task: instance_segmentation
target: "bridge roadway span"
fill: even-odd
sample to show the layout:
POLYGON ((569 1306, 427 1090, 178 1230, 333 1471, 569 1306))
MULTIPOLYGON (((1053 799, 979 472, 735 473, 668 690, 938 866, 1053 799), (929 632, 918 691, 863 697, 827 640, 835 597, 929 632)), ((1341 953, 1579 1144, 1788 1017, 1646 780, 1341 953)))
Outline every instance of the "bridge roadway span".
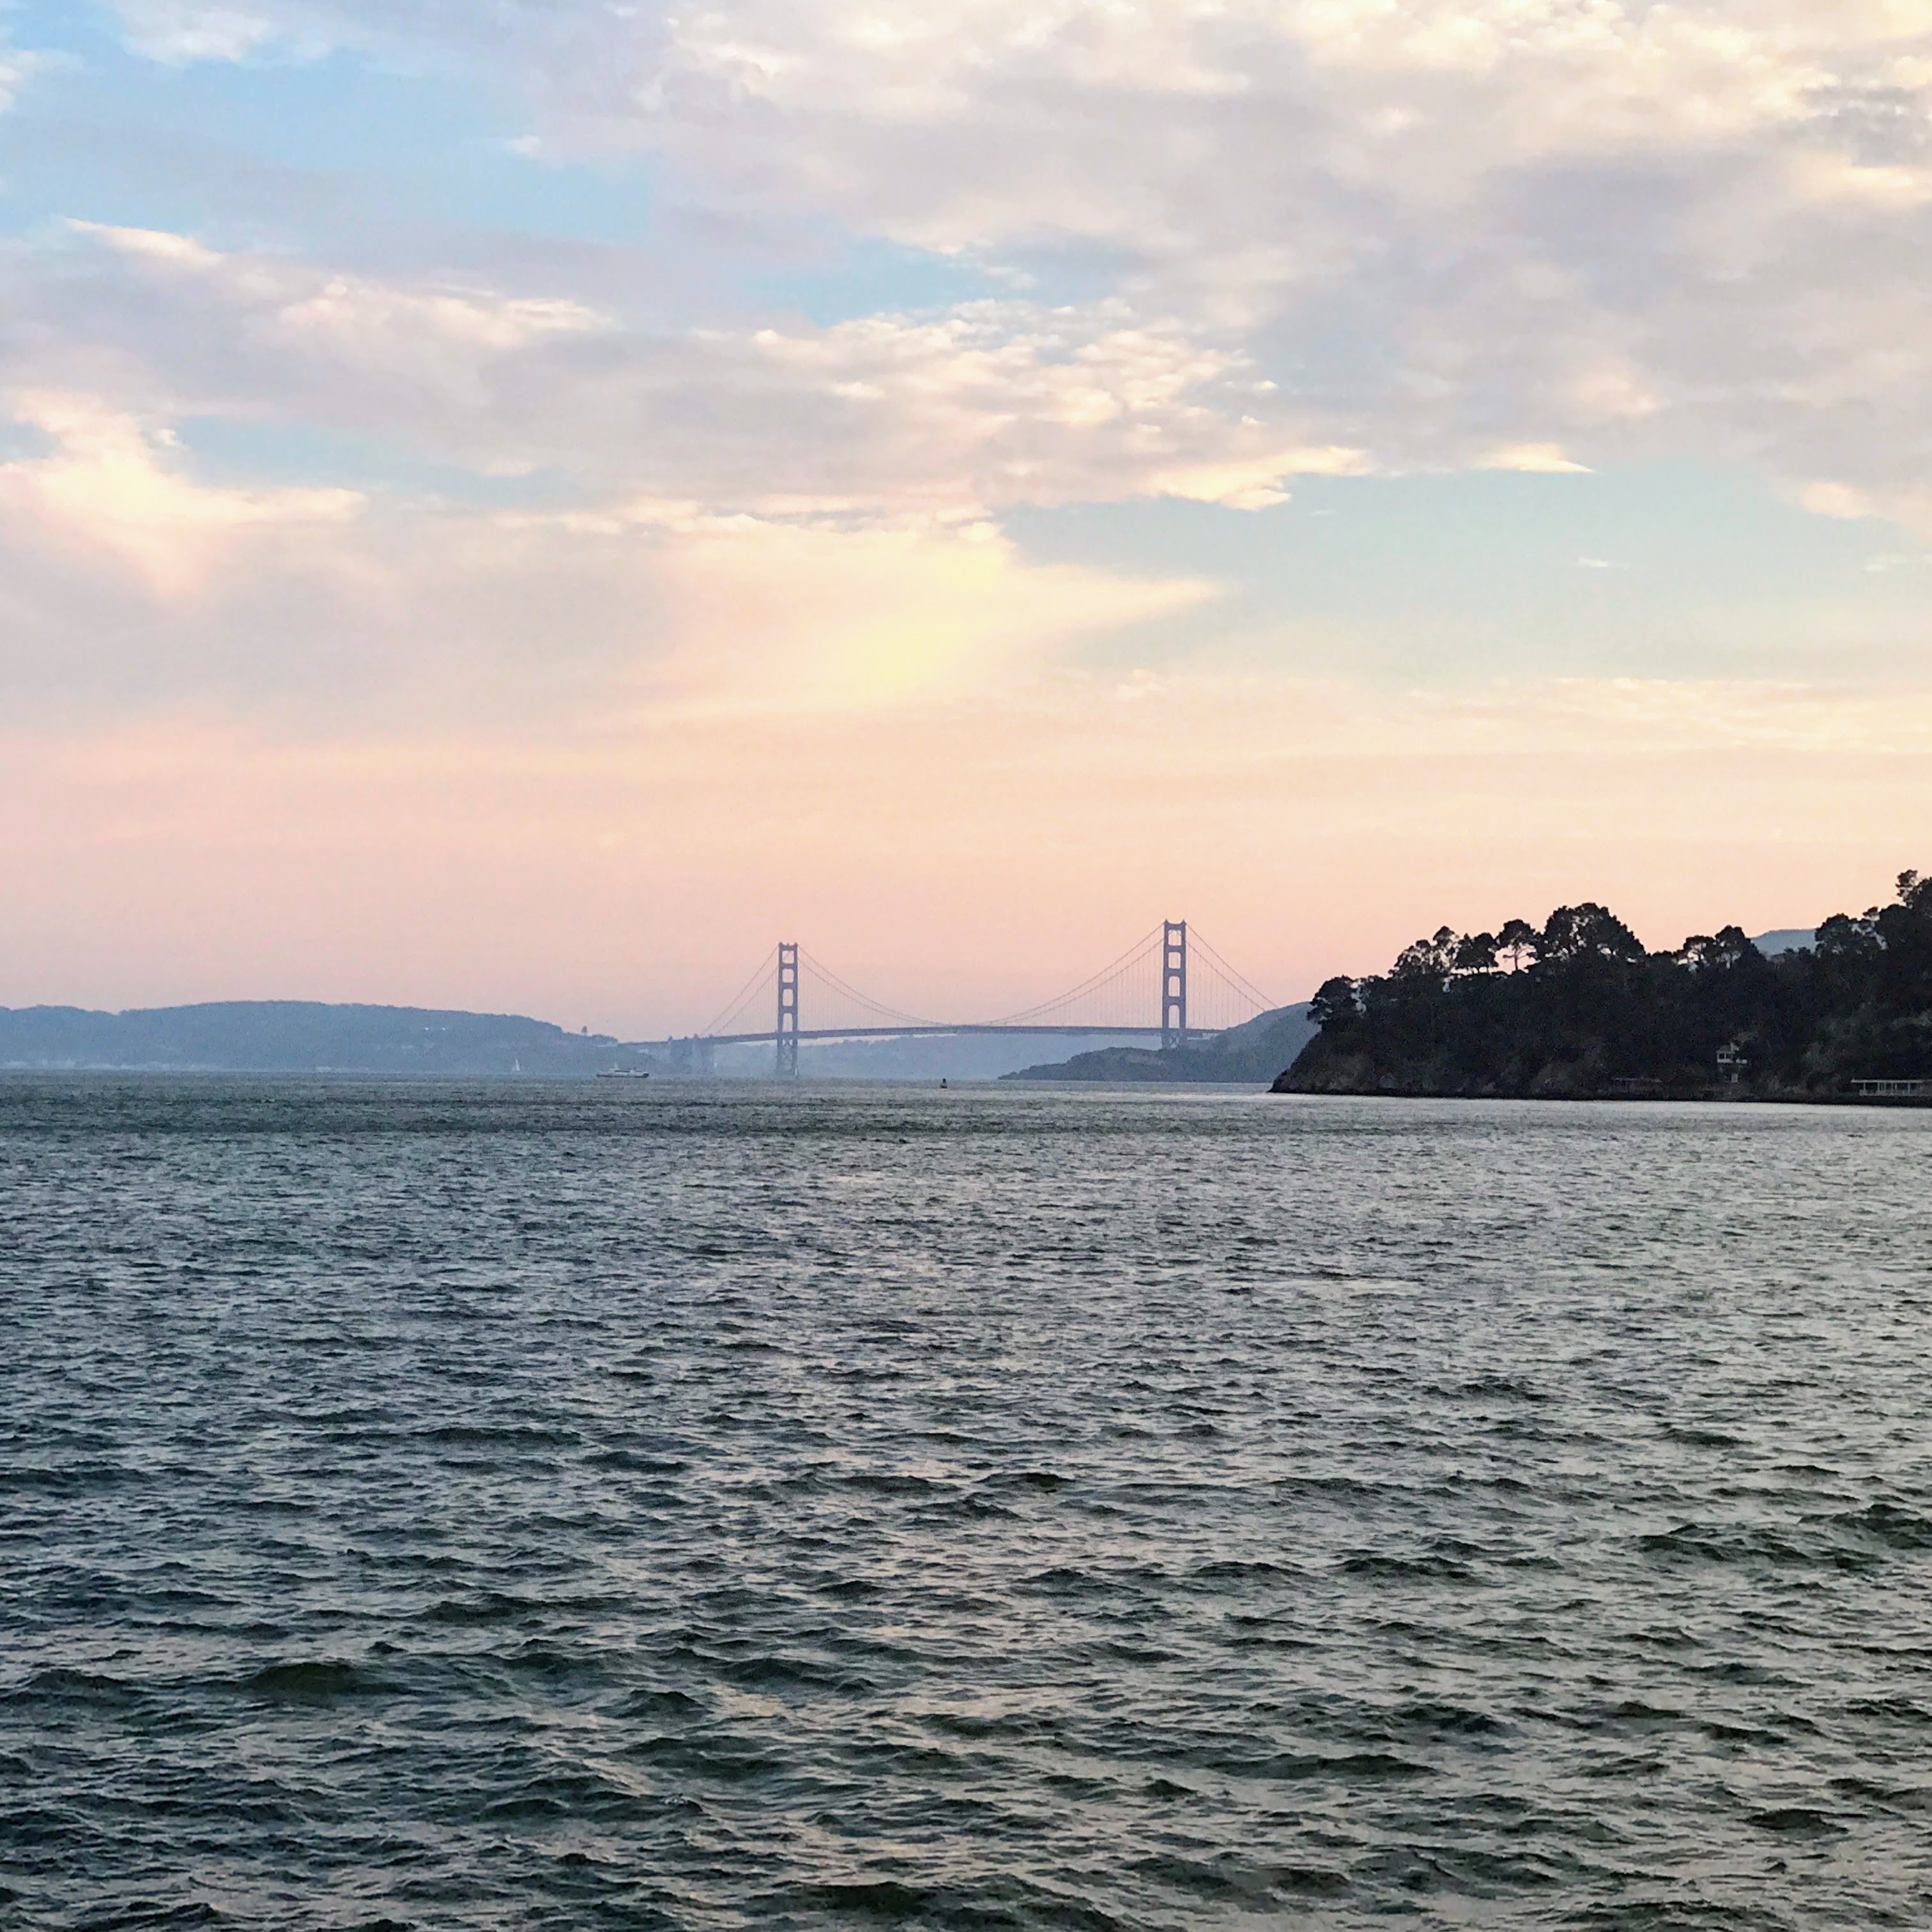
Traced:
MULTIPOLYGON (((932 1036, 978 1036, 1134 1038, 1163 1039, 1163 1030, 1160 1027, 1093 1024, 1027 1024, 924 1023, 788 1030, 782 1036, 801 1041, 932 1036)), ((675 1036, 662 1040, 624 1042, 634 1050, 664 1049, 699 1044, 708 1046, 774 1042, 782 1036, 776 1028, 754 1032, 675 1036)), ((1214 1029, 1194 1028, 1187 1032, 1190 1041, 1211 1037, 1214 1029)))

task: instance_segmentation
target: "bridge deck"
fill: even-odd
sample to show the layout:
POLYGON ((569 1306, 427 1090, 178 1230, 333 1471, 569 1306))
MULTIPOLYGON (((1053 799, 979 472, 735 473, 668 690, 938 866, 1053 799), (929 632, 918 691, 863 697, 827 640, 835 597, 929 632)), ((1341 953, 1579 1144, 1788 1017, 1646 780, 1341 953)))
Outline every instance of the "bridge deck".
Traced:
MULTIPOLYGON (((1159 1027, 931 1023, 801 1030, 794 1036, 801 1041, 968 1036, 1064 1037, 1160 1040, 1166 1036, 1159 1027)), ((757 1032, 670 1037, 664 1040, 624 1042, 638 1050, 668 1048, 692 1044, 716 1046, 775 1042, 779 1036, 774 1028, 757 1032)), ((1190 1028, 1190 1039, 1210 1038, 1215 1029, 1190 1028)))

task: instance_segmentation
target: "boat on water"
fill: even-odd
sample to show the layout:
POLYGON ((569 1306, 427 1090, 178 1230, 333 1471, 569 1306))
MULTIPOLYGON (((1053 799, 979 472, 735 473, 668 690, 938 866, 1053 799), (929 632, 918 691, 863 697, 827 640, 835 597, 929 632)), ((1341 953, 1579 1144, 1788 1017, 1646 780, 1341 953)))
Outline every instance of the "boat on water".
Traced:
POLYGON ((610 1070, 596 1072, 593 1077, 599 1080, 646 1080, 651 1077, 650 1072, 642 1070, 610 1070))

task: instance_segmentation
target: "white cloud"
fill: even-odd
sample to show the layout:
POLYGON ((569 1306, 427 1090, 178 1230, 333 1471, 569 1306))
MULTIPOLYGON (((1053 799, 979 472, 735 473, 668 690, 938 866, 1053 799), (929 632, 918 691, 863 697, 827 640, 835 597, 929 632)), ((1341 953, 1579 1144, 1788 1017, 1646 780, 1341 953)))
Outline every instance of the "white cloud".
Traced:
POLYGON ((270 5, 241 7, 200 0, 124 0, 118 9, 133 47, 148 58, 174 65, 202 60, 233 62, 243 59, 278 40, 291 37, 291 10, 270 5))
POLYGON ((14 398, 6 412, 14 422, 40 430, 52 444, 48 453, 0 464, 0 519, 23 521, 46 541, 104 553, 136 574, 161 597, 179 598, 194 592, 247 536, 266 530, 335 525, 357 514, 363 500, 353 492, 339 490, 236 490, 199 485, 170 461, 170 436, 86 396, 31 392, 14 398))
POLYGON ((0 113, 4 113, 14 105, 21 92, 34 75, 50 64, 49 57, 19 48, 12 44, 4 22, 0 22, 0 113))
POLYGON ((1587 474, 1587 466, 1568 459, 1560 446, 1552 442, 1515 446, 1492 451, 1480 457, 1476 466, 1484 469, 1544 474, 1587 474))
POLYGON ((0 374, 22 385, 99 388, 106 368, 136 407, 254 419, 307 417, 493 476, 554 469, 595 497, 663 496, 768 515, 970 518, 1005 506, 1168 494, 1250 508, 1280 500, 1285 478, 1360 468, 1365 459, 1334 436, 1334 423, 1265 382, 1239 348, 1112 300, 1073 308, 1014 301, 970 302, 934 315, 878 314, 828 326, 640 331, 574 300, 374 280, 281 255, 222 254, 187 236, 74 224, 75 246, 48 258, 17 255, 13 264, 21 326, 12 352, 0 334, 0 374))
POLYGON ((664 691, 731 710, 868 707, 982 688, 1003 675, 1030 673, 1083 638, 1171 615, 1212 594, 1204 584, 1126 579, 1095 569, 1029 565, 988 525, 850 530, 733 518, 686 521, 662 550, 656 566, 678 642, 659 674, 664 691))
MULTIPOLYGON (((710 210, 843 225, 1010 270, 1099 252, 1116 272, 1116 312, 1081 326, 1112 339, 1101 380, 1026 373, 1007 442, 1094 433, 1086 477, 1123 463, 1136 478, 1253 470, 1269 449, 1334 444, 1383 469, 1478 464, 1492 452, 1556 448, 1580 466, 1682 448, 1761 463, 1797 485, 1822 476, 1894 493, 1917 487, 1911 452, 1932 429, 1932 358, 1918 349, 1932 242, 1932 19, 1921 0, 941 0, 914 9, 854 7, 846 0, 724 0, 699 10, 567 0, 476 13, 427 0, 121 0, 130 34, 168 58, 240 56, 270 44, 384 47, 525 89, 533 153, 560 158, 626 146, 667 156, 679 191, 710 210), (1169 380, 1178 342, 1197 358, 1280 380, 1283 394, 1250 446, 1232 436, 1143 465, 1118 428, 1136 408, 1125 364, 1136 331, 1153 337, 1169 380), (1873 438, 1874 414, 1900 433, 1873 438)), ((929 435, 940 400, 910 416, 910 365, 924 354, 940 381, 970 382, 985 324, 956 316, 943 353, 902 322, 797 344, 794 362, 853 365, 821 398, 826 434, 866 436, 834 403, 897 413, 929 435)), ((1063 458, 1001 446, 1007 484, 976 473, 962 492, 982 502, 1023 500, 1028 475, 1083 488, 1063 458)), ((1220 499, 1264 503, 1279 484, 1263 475, 1220 499)))
POLYGON ((582 511, 536 514, 394 503, 372 518, 362 495, 344 490, 232 488, 202 478, 169 428, 82 394, 38 393, 15 398, 7 413, 45 440, 45 450, 0 464, 0 617, 14 716, 82 697, 88 710, 142 709, 158 694, 232 715, 263 710, 368 724, 404 714, 430 730, 585 712, 728 717, 876 709, 983 692, 994 680, 1032 676, 1094 636, 1172 615, 1214 595, 1210 584, 1031 562, 987 522, 764 517, 645 497, 582 511))
POLYGON ((1367 466, 1362 451, 1332 446, 1283 449, 1255 457, 1214 460, 1158 470, 1148 479, 1148 494, 1219 504, 1238 509, 1262 509, 1288 500, 1289 492, 1282 485, 1297 475, 1342 476, 1361 473, 1367 466))
POLYGON ((951 252, 1028 295, 816 325, 716 314, 706 326, 650 324, 573 286, 567 250, 458 280, 127 228, 77 226, 63 248, 20 245, 0 261, 14 298, 0 327, 0 386, 94 398, 120 439, 9 465, 0 509, 114 553, 158 594, 229 599, 211 634, 238 639, 302 572, 304 634, 323 660, 352 638, 371 691, 430 662, 478 664, 478 690, 553 682, 698 706, 895 704, 1065 655, 1106 630, 1174 616, 1205 590, 1029 566, 993 527, 1013 508, 1166 496, 1260 511, 1304 476, 1490 468, 1562 476, 1683 451, 1762 465, 1820 514, 1887 518, 1932 533, 1932 355, 1922 329, 1932 248, 1932 8, 1921 0, 964 0, 869 12, 836 0, 728 0, 694 12, 562 0, 478 12, 424 0, 266 0, 246 8, 124 4, 130 31, 158 58, 232 58, 352 44, 525 87, 534 156, 636 148, 664 157, 664 201, 768 234, 792 220, 951 252), (484 477, 541 476, 551 504, 516 519, 396 487, 381 518, 332 524, 315 493, 216 488, 153 425, 195 418, 324 425, 406 473, 406 456, 484 477))

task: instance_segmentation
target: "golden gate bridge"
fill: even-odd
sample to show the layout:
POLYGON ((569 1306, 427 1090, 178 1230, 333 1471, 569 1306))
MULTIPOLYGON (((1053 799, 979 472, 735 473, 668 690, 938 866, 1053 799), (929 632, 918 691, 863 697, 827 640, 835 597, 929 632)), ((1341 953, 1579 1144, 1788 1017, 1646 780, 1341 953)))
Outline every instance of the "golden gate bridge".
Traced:
POLYGON ((1184 921, 1164 920, 1100 971, 1048 1001, 985 1022, 945 1022, 910 1014, 878 1000, 852 986, 795 941, 779 941, 725 1009, 700 1034, 628 1043, 638 1048, 664 1054, 692 1072, 708 1071, 716 1048, 770 1042, 780 1076, 796 1076, 800 1043, 937 1036, 1095 1036, 1156 1040, 1164 1051, 1210 1037, 1277 1006, 1184 921))

